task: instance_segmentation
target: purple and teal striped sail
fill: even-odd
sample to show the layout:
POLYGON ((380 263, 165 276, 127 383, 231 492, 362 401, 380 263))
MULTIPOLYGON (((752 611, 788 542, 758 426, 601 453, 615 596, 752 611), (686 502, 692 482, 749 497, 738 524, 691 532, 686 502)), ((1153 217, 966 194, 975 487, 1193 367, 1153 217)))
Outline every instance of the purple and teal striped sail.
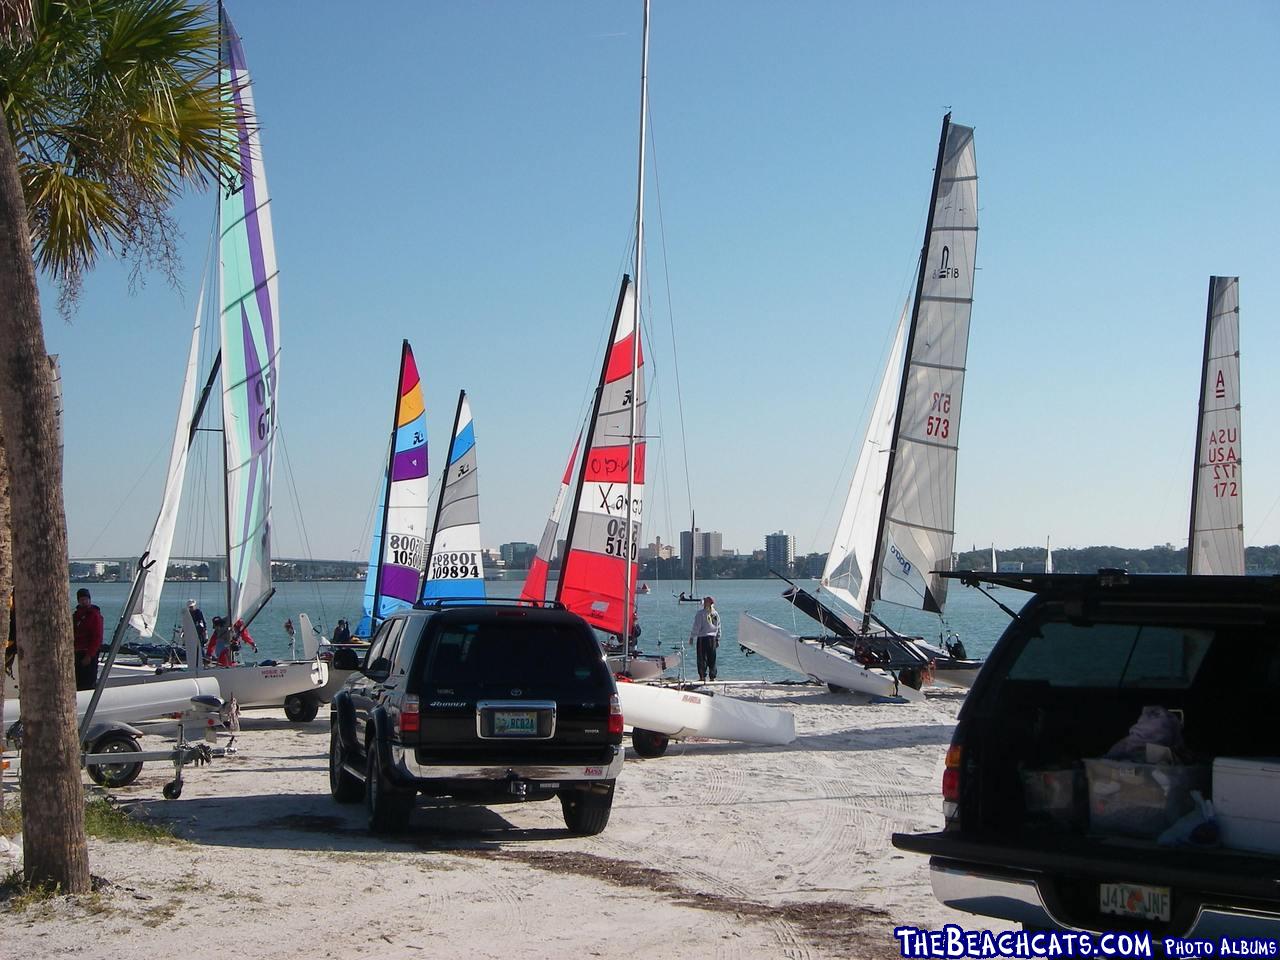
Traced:
POLYGON ((280 348, 278 277, 270 213, 270 205, 251 86, 240 38, 229 18, 222 14, 221 83, 224 95, 232 104, 235 118, 234 149, 239 163, 223 172, 219 212, 219 232, 222 399, 227 476, 229 617, 250 619, 271 594, 271 492, 279 398, 280 348))
POLYGON ((429 519, 429 475, 426 419, 419 375, 410 345, 407 340, 403 342, 392 439, 375 521, 369 567, 366 576, 362 618, 355 631, 355 636, 368 637, 383 618, 414 603, 417 599, 422 573, 429 519))

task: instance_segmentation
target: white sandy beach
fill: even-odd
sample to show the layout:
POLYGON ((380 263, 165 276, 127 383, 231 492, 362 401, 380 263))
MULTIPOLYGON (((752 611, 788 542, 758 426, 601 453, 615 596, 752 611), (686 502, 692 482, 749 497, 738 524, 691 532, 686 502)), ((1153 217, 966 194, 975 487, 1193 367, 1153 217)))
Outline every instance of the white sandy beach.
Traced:
POLYGON ((137 783, 115 795, 139 817, 170 823, 185 842, 177 845, 91 841, 92 872, 109 883, 93 904, 58 900, 4 917, 5 955, 30 958, 289 957, 773 957, 896 957, 895 924, 935 927, 964 917, 940 906, 930 894, 925 858, 896 852, 888 840, 893 831, 931 829, 940 825, 939 769, 961 699, 958 691, 936 690, 924 704, 869 704, 813 686, 734 689, 734 695, 788 707, 796 714, 798 740, 786 748, 689 741, 656 760, 627 759, 606 833, 590 839, 566 835, 558 802, 457 809, 420 800, 410 833, 389 840, 366 834, 361 805, 343 806, 330 799, 327 780, 328 714, 299 727, 274 710, 244 713, 238 755, 191 770, 181 799, 165 802, 159 793, 172 771, 149 763, 137 783))

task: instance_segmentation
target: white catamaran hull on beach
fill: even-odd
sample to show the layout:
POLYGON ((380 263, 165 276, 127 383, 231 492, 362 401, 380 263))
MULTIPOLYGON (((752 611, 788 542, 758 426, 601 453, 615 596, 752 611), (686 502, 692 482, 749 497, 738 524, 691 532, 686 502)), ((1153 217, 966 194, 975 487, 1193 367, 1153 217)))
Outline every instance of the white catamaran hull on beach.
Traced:
POLYGON ((795 741, 794 717, 787 711, 723 696, 713 696, 692 691, 639 683, 619 682, 617 686, 625 723, 635 729, 651 731, 673 739, 695 737, 768 745, 784 745, 795 741))
POLYGON ((744 612, 739 621, 738 641, 741 645, 781 666, 829 685, 872 696, 899 696, 909 700, 923 700, 923 694, 887 673, 865 667, 839 648, 811 638, 798 637, 779 627, 744 612))

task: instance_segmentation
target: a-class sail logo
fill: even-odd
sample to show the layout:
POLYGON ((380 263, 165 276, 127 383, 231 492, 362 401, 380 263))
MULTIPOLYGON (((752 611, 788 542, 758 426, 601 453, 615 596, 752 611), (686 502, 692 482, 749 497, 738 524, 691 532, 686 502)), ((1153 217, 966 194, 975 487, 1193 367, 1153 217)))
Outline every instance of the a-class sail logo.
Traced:
POLYGON ((936 280, 947 279, 954 279, 958 280, 960 277, 960 272, 959 268, 950 265, 950 253, 949 246, 943 245, 941 253, 941 259, 939 267, 933 273, 931 278, 936 280))

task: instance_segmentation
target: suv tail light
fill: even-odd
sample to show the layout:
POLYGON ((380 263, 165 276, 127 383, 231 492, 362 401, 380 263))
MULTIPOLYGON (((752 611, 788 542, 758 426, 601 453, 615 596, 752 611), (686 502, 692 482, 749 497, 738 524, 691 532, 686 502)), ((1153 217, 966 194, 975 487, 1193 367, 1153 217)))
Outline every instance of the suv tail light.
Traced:
POLYGON ((946 753, 942 781, 943 810, 945 823, 944 829, 950 829, 958 826, 961 786, 963 747, 953 740, 946 753))
POLYGON ((405 695, 400 708, 399 725, 400 733, 417 733, 420 729, 419 698, 412 695, 405 695))
POLYGON ((610 696, 610 710, 608 719, 607 732, 611 735, 617 735, 621 736, 623 732, 624 722, 619 696, 616 694, 610 696))

